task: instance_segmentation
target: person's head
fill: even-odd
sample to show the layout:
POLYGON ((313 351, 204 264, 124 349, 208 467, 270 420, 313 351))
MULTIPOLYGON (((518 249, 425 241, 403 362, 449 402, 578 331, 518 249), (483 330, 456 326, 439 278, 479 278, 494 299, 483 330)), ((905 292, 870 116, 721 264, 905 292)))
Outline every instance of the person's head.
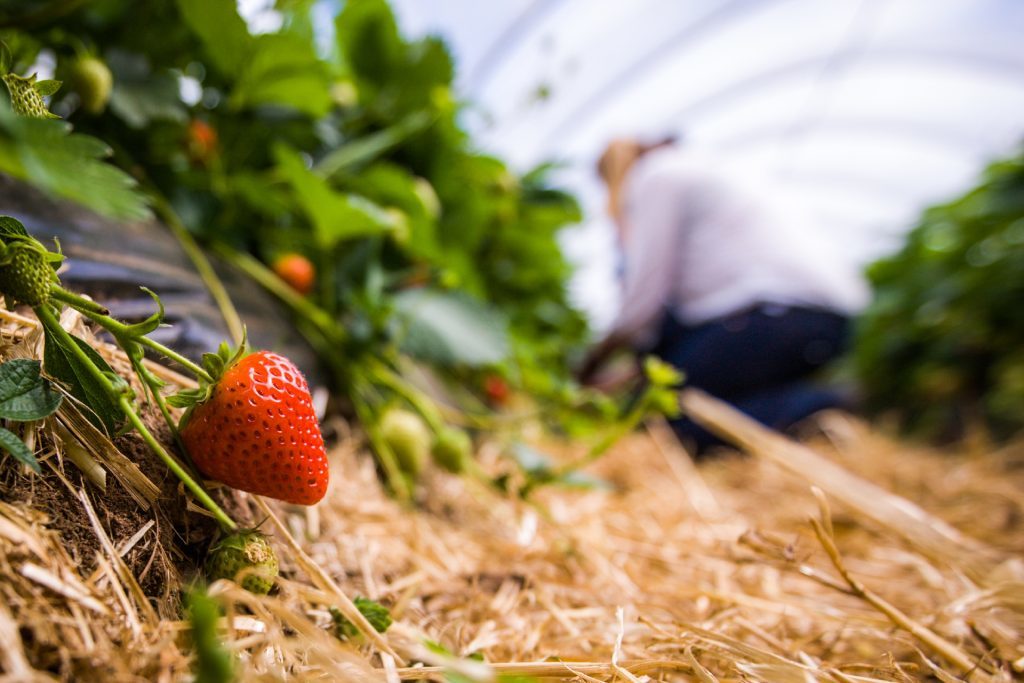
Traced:
POLYGON ((599 158, 597 165, 597 172, 606 186, 608 195, 607 209, 620 231, 624 230, 623 213, 623 195, 625 182, 629 172, 638 160, 651 151, 677 143, 675 136, 669 136, 652 143, 645 142, 632 138, 621 138, 613 139, 599 158))

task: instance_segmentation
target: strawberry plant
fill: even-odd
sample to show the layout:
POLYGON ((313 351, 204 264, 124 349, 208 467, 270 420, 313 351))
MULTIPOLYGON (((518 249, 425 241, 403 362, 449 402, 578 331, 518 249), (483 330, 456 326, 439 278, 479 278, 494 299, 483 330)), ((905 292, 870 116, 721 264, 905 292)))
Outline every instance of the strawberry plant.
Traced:
MULTIPOLYGON (((489 425, 489 412, 536 404, 529 414, 572 436, 605 431, 621 417, 610 403, 577 387, 567 369, 588 334, 583 318, 568 304, 564 284, 570 272, 557 244, 558 232, 581 217, 575 199, 549 184, 550 164, 518 175, 501 160, 478 151, 460 123, 464 105, 453 93, 454 65, 445 43, 434 36, 412 41, 402 36, 386 0, 347 0, 331 25, 315 22, 310 3, 277 3, 278 29, 254 33, 239 14, 235 0, 106 0, 73 8, 44 23, 11 21, 0 36, 11 47, 4 72, 26 75, 48 60, 69 87, 43 86, 42 104, 65 121, 20 118, 0 103, 0 169, 58 196, 75 199, 102 213, 130 219, 156 213, 193 260, 238 344, 243 327, 206 254, 213 254, 270 292, 292 311, 295 328, 318 354, 328 382, 351 417, 359 421, 396 495, 408 499, 434 442, 440 442, 438 465, 463 471, 462 440, 446 437, 449 420, 476 428, 489 425), (422 419, 424 450, 392 449, 381 427, 388 406, 400 406, 422 419), (454 404, 444 405, 407 378, 409 369, 427 366, 454 404), (507 400, 513 392, 530 398, 522 403, 507 400)), ((87 393, 103 415, 121 415, 118 404, 97 386, 87 393)), ((52 364, 74 370, 77 352, 54 345, 52 364)), ((130 347, 136 333, 109 325, 130 347)))
POLYGON ((899 252, 874 264, 868 273, 875 290, 875 301, 859 322, 852 365, 865 390, 869 405, 873 410, 894 412, 908 429, 930 436, 952 436, 972 420, 988 426, 997 436, 1006 436, 1024 427, 1024 315, 1019 304, 1024 295, 1024 153, 1020 153, 991 165, 976 188, 951 202, 928 209, 899 252))

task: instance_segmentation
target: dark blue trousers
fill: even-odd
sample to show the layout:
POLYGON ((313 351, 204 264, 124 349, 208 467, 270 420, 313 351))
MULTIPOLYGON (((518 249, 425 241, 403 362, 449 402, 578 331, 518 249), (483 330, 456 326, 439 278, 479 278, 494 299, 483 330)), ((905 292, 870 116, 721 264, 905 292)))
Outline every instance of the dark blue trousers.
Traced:
MULTIPOLYGON (((728 402, 766 426, 783 431, 812 414, 825 408, 848 407, 841 392, 815 385, 809 377, 844 351, 851 323, 846 316, 823 309, 764 304, 696 326, 683 326, 672 315, 666 315, 659 339, 652 353, 686 373, 686 385, 696 387, 728 402)), ((676 434, 696 447, 698 455, 721 441, 686 418, 672 421, 676 434)))

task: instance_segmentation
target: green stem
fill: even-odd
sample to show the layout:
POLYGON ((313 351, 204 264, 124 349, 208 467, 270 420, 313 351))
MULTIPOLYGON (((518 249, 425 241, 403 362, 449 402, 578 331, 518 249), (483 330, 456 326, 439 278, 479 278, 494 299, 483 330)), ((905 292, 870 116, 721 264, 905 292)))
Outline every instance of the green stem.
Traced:
MULTIPOLYGON (((139 358, 128 354, 136 374, 145 385, 154 401, 157 405, 171 433, 176 445, 183 454, 188 452, 182 440, 177 425, 163 396, 160 392, 161 388, 161 383, 143 363, 139 358)), ((194 468, 190 468, 191 474, 195 475, 194 468)), ((125 349, 126 355, 129 349, 125 349)))
POLYGON ((149 348, 181 365, 198 378, 213 384, 214 380, 202 367, 170 348, 145 336, 133 336, 128 326, 105 314, 96 313, 91 310, 81 308, 65 299, 65 303, 79 311, 83 316, 96 323, 105 329, 119 341, 128 339, 149 348))
POLYGON ((80 312, 85 311, 89 311, 101 315, 108 315, 110 310, 96 302, 69 291, 56 284, 52 284, 50 294, 53 299, 60 301, 80 312))
POLYGON ((563 476, 579 469, 597 460, 613 445, 636 428, 646 416, 648 409, 647 403, 641 399, 638 404, 583 456, 562 466, 555 469, 554 474, 555 478, 563 476))
POLYGON ((224 529, 231 531, 237 530, 238 526, 220 507, 209 495, 181 466, 163 447, 154 437, 131 406, 126 396, 122 395, 119 402, 122 409, 129 420, 150 448, 193 494, 214 516, 224 529))
POLYGON ((396 375, 386 366, 375 359, 368 359, 368 370, 372 377, 402 397, 420 413, 434 432, 438 433, 444 428, 445 423, 438 408, 431 399, 396 375))
POLYGON ((166 451, 153 436, 133 408, 125 395, 119 393, 110 380, 94 363, 62 326, 53 311, 47 305, 34 308, 36 316, 48 331, 60 339, 67 352, 74 354, 80 363, 111 396, 117 395, 118 406, 154 452, 226 529, 233 530, 238 526, 209 496, 199 485, 166 451))
POLYGON ((180 354, 165 346, 147 337, 143 336, 135 339, 138 343, 155 351, 178 363, 187 369, 198 378, 211 383, 215 381, 213 377, 200 366, 180 354))
POLYGON ((219 309, 235 345, 241 345, 245 332, 241 319, 225 287, 206 256, 194 238, 185 227, 176 213, 164 197, 152 188, 151 193, 154 200, 154 208, 169 228, 193 264, 219 309))

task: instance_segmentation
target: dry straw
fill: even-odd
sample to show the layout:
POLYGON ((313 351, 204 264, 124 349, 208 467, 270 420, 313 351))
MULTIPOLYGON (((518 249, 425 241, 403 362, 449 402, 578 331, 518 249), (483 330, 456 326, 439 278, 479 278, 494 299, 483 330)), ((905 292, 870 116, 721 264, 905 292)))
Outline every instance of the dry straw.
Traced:
MULTIPOLYGON (((1018 443, 996 452, 942 452, 889 440, 847 416, 830 415, 802 445, 768 432, 713 399, 688 391, 681 400, 689 413, 745 449, 696 466, 659 423, 625 439, 590 470, 611 486, 592 490, 544 489, 527 502, 440 472, 427 473, 415 509, 404 508, 385 494, 359 435, 335 423, 331 491, 315 512, 221 491, 236 513, 264 523, 282 558, 283 576, 272 596, 254 596, 223 580, 208 589, 224 605, 223 642, 236 661, 240 680, 439 681, 455 672, 471 680, 492 681, 505 674, 578 681, 813 681, 1008 680, 1024 675, 1024 532, 1024 449, 1018 443), (350 600, 360 594, 389 605, 397 623, 386 633, 342 642, 331 633, 329 607, 336 607, 366 630, 350 600)), ((172 480, 140 462, 130 436, 110 442, 90 432, 86 422, 69 410, 37 434, 44 475, 29 475, 8 459, 0 463, 0 665, 3 680, 176 681, 193 675, 188 621, 181 617, 179 588, 191 579, 207 526, 198 512, 174 520, 168 503, 182 498, 172 480)), ((4 357, 38 353, 33 321, 5 313, 4 357)), ((579 456, 582 447, 538 438, 532 445, 566 461, 579 456)), ((479 445, 482 468, 501 467, 496 437, 479 445)), ((117 368, 122 360, 110 347, 100 347, 117 368)))

